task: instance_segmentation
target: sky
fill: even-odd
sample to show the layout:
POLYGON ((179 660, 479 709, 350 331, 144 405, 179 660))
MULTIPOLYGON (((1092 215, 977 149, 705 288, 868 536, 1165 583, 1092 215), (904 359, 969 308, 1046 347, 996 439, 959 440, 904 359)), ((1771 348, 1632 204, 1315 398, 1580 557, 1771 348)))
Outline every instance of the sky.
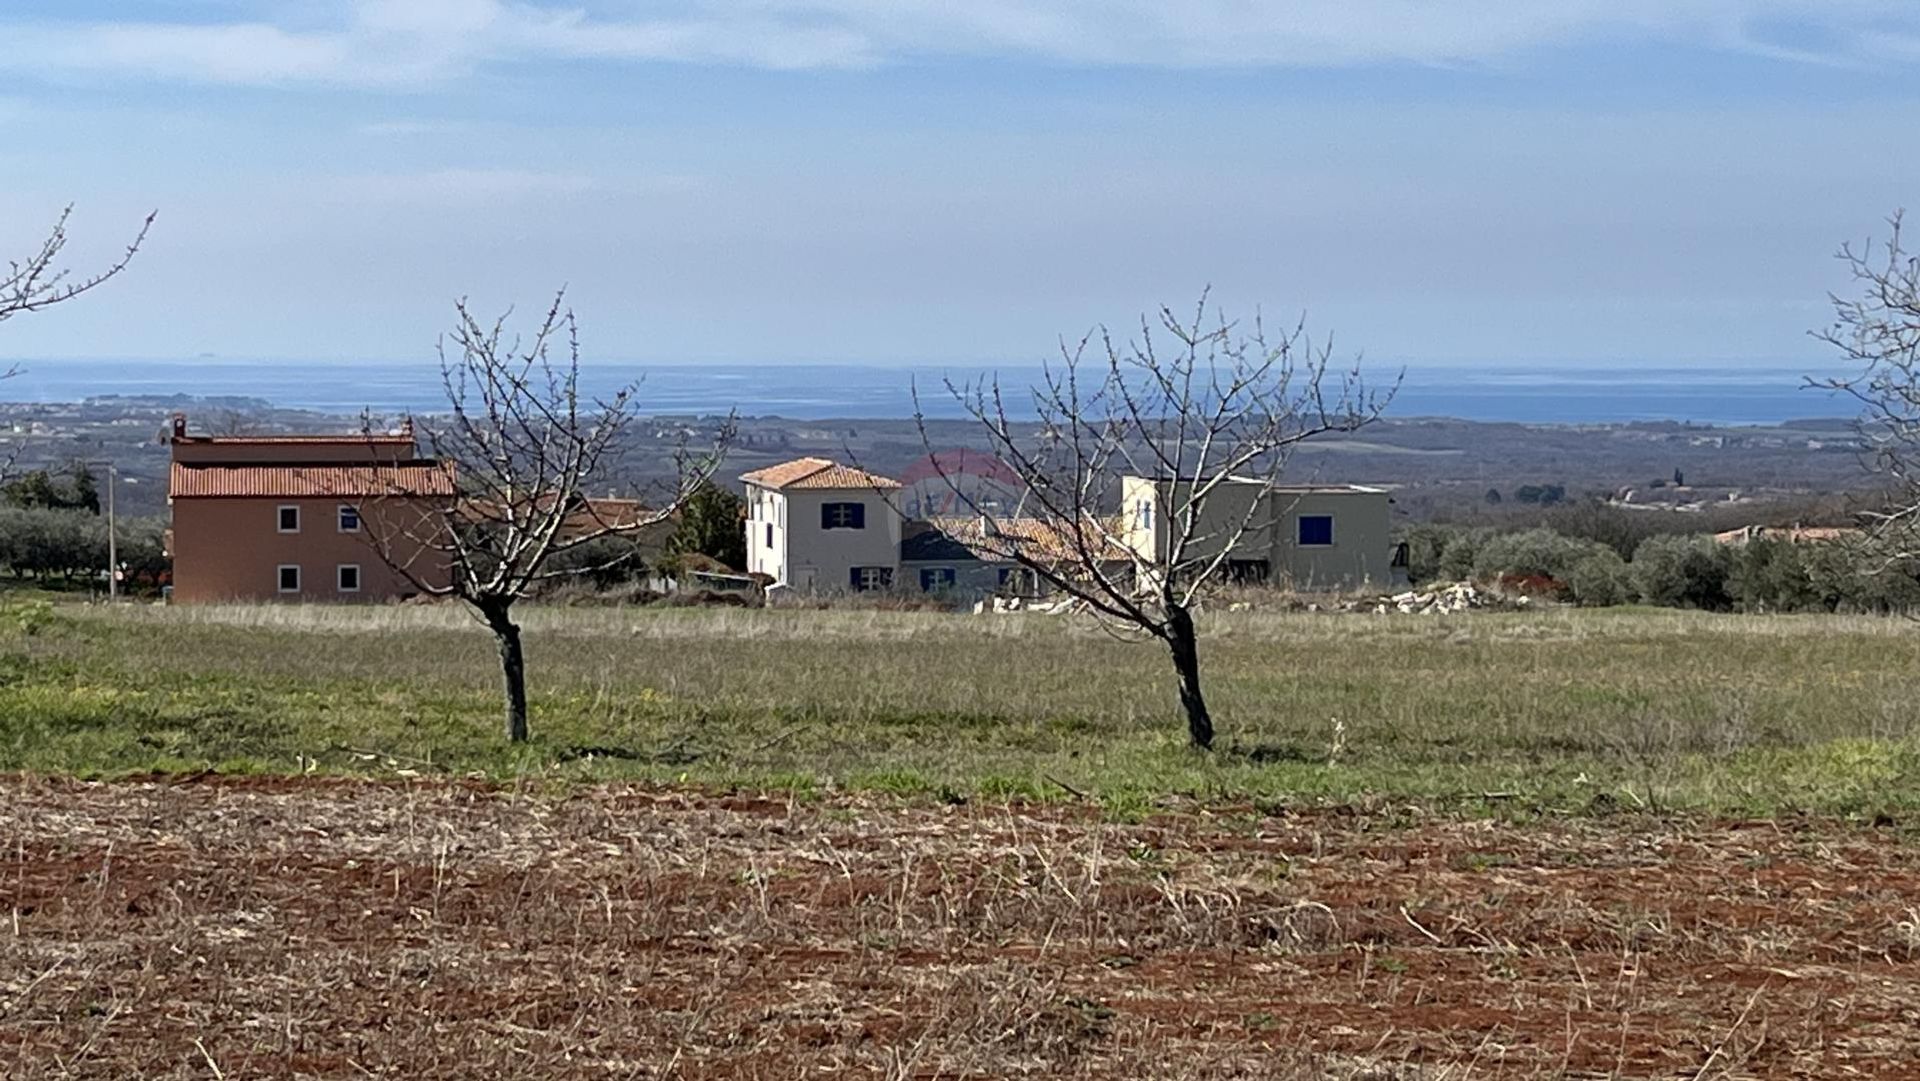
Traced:
POLYGON ((0 324, 0 357, 427 358, 462 295, 483 311, 536 309, 564 284, 590 356, 658 362, 1035 362, 1097 323, 1126 328, 1160 303, 1188 308, 1205 286, 1230 314, 1306 320, 1341 350, 1392 363, 1734 363, 1822 356, 1805 332, 1827 322, 1827 293, 1847 286, 1835 249, 1885 232, 1885 217, 1920 194, 1920 4, 1904 0, 726 0, 13 0, 0 6, 0 254, 23 253, 70 202, 75 269, 107 263, 150 208, 160 213, 147 246, 121 280, 75 304, 0 324))

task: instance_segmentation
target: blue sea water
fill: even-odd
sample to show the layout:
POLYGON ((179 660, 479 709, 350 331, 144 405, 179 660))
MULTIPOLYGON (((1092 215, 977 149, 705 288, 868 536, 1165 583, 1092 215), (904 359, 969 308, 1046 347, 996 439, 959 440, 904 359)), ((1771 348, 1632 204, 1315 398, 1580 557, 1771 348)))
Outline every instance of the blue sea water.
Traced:
MULTIPOLYGON (((1848 398, 1804 386, 1807 375, 1833 375, 1812 364, 1773 363, 1734 366, 1717 364, 1480 366, 1408 364, 1388 416, 1443 416, 1482 421, 1577 424, 1664 420, 1727 425, 1777 423, 1788 419, 1851 416, 1856 412, 1848 398)), ((445 405, 438 370, 432 362, 357 361, 309 362, 204 358, 22 361, 20 374, 0 384, 0 399, 33 402, 77 401, 100 395, 242 396, 264 399, 276 405, 335 413, 433 411, 445 405)), ((946 378, 963 381, 995 370, 984 366, 947 368, 806 364, 641 365, 616 362, 582 363, 582 382, 589 391, 606 392, 642 376, 642 411, 654 414, 718 414, 736 409, 741 415, 815 419, 904 418, 915 412, 914 387, 929 417, 962 416, 943 383, 946 378)), ((1034 383, 1038 368, 1004 365, 997 370, 1011 411, 1027 411, 1031 404, 1021 389, 1034 383)), ((1378 364, 1368 369, 1375 381, 1390 381, 1402 369, 1378 364)))

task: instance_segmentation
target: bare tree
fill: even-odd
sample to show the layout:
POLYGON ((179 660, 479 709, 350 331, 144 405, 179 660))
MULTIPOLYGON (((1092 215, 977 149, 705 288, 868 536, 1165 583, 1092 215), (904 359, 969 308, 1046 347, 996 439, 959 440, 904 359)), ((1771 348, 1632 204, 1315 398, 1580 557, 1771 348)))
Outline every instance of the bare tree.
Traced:
POLYGON ((513 605, 538 587, 559 578, 595 573, 635 557, 630 544, 596 562, 555 558, 611 538, 632 538, 673 517, 687 497, 712 475, 731 435, 731 420, 716 433, 711 447, 696 457, 679 447, 677 485, 652 505, 591 499, 588 493, 609 483, 634 413, 636 385, 627 385, 606 398, 587 395, 579 388, 579 340, 575 316, 557 296, 529 339, 507 334, 505 317, 483 323, 460 301, 455 329, 440 344, 441 372, 450 412, 442 416, 410 418, 430 454, 454 466, 456 481, 452 500, 416 503, 415 519, 392 529, 393 513, 368 534, 384 561, 426 595, 458 597, 496 635, 502 668, 507 736, 515 742, 529 738, 522 630, 513 618, 513 605))
POLYGON ((1856 426, 1864 444, 1867 469, 1886 479, 1889 491, 1884 507, 1863 514, 1869 527, 1866 546, 1883 571, 1920 556, 1920 257, 1906 251, 1902 239, 1903 211, 1889 218, 1890 236, 1878 249, 1870 239, 1859 247, 1844 244, 1836 256, 1849 271, 1856 295, 1829 294, 1835 321, 1812 336, 1837 348, 1858 370, 1847 376, 1809 380, 1810 385, 1846 393, 1858 401, 1862 411, 1856 426))
POLYGON ((155 214, 149 213, 135 237, 118 259, 103 270, 89 276, 76 278, 69 269, 60 265, 60 256, 68 240, 66 228, 71 212, 70 206, 61 211, 52 229, 37 249, 21 259, 9 261, 6 271, 0 274, 0 322, 70 300, 103 284, 124 270, 139 250, 153 224, 155 214))
MULTIPOLYGON (((133 239, 118 259, 103 270, 83 278, 75 278, 70 270, 60 264, 60 257, 67 241, 66 227, 73 208, 69 206, 62 209, 50 231, 38 248, 20 259, 9 260, 5 271, 0 273, 0 322, 68 301, 99 286, 123 271, 138 252, 154 222, 157 212, 149 212, 133 239)), ((20 452, 20 445, 13 445, 0 463, 0 480, 10 475, 20 452)), ((18 365, 8 365, 0 374, 0 381, 19 374, 18 365)))
MULTIPOLYGON (((1027 486, 1013 517, 1000 519, 944 471, 957 502, 978 519, 967 542, 995 558, 1015 562, 1040 581, 1081 602, 1116 635, 1162 642, 1170 652, 1192 746, 1210 749, 1215 729, 1203 692, 1194 611, 1207 591, 1226 577, 1230 560, 1256 532, 1270 527, 1277 511, 1273 491, 1298 444, 1324 434, 1353 431, 1377 418, 1393 393, 1369 393, 1356 369, 1334 370, 1330 340, 1314 343, 1301 323, 1271 338, 1258 318, 1246 328, 1220 315, 1204 292, 1190 319, 1163 307, 1154 319, 1142 318, 1138 338, 1122 343, 1101 327, 1062 349, 1031 391, 1039 432, 1013 416, 998 378, 945 386, 984 430, 991 448, 1027 486), (1109 511, 1110 495, 1122 475, 1146 479, 1151 506, 1109 511)), ((926 418, 916 399, 916 420, 931 455, 926 418)))

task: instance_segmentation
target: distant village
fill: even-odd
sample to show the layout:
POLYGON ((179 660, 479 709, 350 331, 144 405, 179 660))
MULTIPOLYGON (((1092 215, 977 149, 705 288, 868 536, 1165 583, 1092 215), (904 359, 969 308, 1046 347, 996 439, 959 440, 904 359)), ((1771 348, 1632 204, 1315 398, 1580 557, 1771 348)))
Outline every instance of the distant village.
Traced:
MULTIPOLYGON (((1303 479, 1317 483, 1351 480, 1393 488, 1400 509, 1416 518, 1483 500, 1489 490, 1511 503, 1523 488, 1556 486, 1577 497, 1596 495, 1627 508, 1698 510, 1729 502, 1751 505, 1837 491, 1859 483, 1859 439, 1846 420, 1805 421, 1774 427, 1711 428, 1667 422, 1571 426, 1478 423, 1440 418, 1384 419, 1359 438, 1331 438, 1302 454, 1303 479), (1671 482, 1677 467, 1685 483, 1671 482)), ((77 459, 111 460, 119 472, 124 513, 152 516, 166 512, 167 422, 173 411, 189 411, 208 431, 226 435, 357 431, 363 418, 276 407, 263 399, 182 395, 102 396, 75 403, 0 402, 0 429, 18 449, 17 467, 58 469, 77 459)), ((910 420, 799 421, 743 417, 728 458, 743 472, 804 456, 853 459, 882 472, 903 470, 926 452, 910 420)), ((666 446, 712 420, 693 416, 645 417, 634 435, 642 445, 633 457, 633 484, 642 486, 667 474, 666 454, 645 450, 666 446)), ((953 446, 967 446, 977 433, 967 421, 936 423, 936 436, 953 446)))

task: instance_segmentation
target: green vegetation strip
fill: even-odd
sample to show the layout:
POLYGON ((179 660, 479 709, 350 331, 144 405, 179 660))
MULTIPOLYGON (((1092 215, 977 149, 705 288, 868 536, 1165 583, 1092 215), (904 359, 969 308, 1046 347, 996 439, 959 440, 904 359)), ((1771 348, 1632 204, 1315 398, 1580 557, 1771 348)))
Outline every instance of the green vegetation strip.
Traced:
POLYGON ((502 738, 493 640, 454 608, 102 608, 14 606, 0 622, 0 769, 94 776, 158 770, 446 775, 563 782, 626 779, 758 788, 882 790, 948 800, 1009 797, 1096 800, 1116 815, 1140 814, 1171 800, 1247 801, 1278 806, 1387 800, 1516 814, 1654 809, 1769 815, 1798 811, 1893 818, 1920 809, 1920 628, 1901 620, 1833 616, 1759 617, 1626 609, 1416 617, 1219 612, 1204 621, 1202 662, 1221 728, 1221 750, 1206 756, 1186 749, 1166 659, 1157 647, 1118 642, 1093 626, 1047 616, 975 617, 922 613, 816 611, 531 609, 526 613, 534 740, 516 749, 502 738))

